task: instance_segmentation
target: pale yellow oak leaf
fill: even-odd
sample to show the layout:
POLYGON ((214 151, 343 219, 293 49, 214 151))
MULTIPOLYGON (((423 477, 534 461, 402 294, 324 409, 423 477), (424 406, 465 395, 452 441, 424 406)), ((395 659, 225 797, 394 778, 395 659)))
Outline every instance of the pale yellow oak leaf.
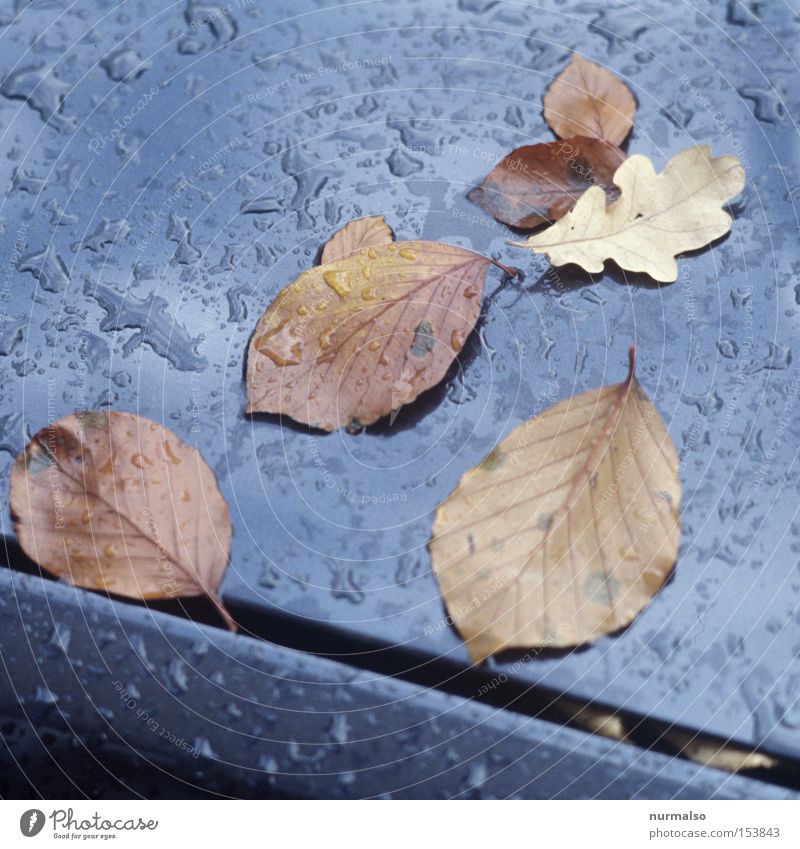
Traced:
POLYGON ((659 175, 650 160, 642 155, 630 156, 616 171, 613 182, 621 189, 619 198, 606 207, 606 192, 596 186, 587 190, 568 214, 548 229, 520 243, 509 243, 546 254, 554 266, 575 263, 590 273, 602 273, 605 261, 611 259, 624 270, 645 273, 660 282, 674 282, 677 278, 676 256, 703 247, 730 231, 732 218, 722 207, 742 191, 745 181, 744 169, 736 156, 711 157, 709 145, 688 148, 674 156, 659 175))

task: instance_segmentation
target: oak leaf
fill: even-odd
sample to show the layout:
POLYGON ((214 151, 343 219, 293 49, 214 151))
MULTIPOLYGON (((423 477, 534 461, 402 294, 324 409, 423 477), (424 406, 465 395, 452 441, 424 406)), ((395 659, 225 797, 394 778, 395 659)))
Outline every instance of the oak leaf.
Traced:
POLYGON ((680 535, 678 457, 662 420, 634 376, 634 354, 632 348, 629 378, 623 383, 594 390, 560 402, 512 431, 477 467, 466 473, 453 493, 438 507, 429 548, 449 615, 466 642, 471 657, 477 662, 506 648, 559 648, 577 646, 630 624, 664 583, 675 563, 680 535))
POLYGON ((217 594, 229 558, 231 527, 227 505, 218 489, 214 474, 199 454, 162 425, 128 412, 86 412, 65 416, 37 433, 12 466, 10 500, 18 540, 25 553, 45 570, 78 587, 101 590, 136 599, 162 599, 204 595, 210 599, 232 630, 235 626, 217 594))
POLYGON ((585 59, 576 53, 573 57, 570 65, 555 79, 544 96, 544 118, 556 135, 563 139, 575 136, 586 136, 602 139, 619 146, 629 133, 634 121, 636 103, 632 93, 625 83, 605 68, 585 59))
POLYGON ((732 219, 721 207, 742 191, 746 179, 739 158, 732 156, 711 157, 709 145, 688 148, 673 157, 659 175, 647 157, 635 154, 624 161, 613 177, 621 196, 607 207, 605 193, 598 186, 588 189, 567 215, 551 227, 521 243, 509 243, 546 254, 553 265, 576 264, 591 273, 601 273, 606 259, 614 260, 623 270, 645 273, 661 283, 677 280, 676 256, 706 245, 730 231, 732 219))
POLYGON ((531 228, 545 222, 552 223, 565 215, 587 189, 594 185, 601 187, 610 202, 620 193, 613 182, 614 173, 625 158, 625 154, 615 146, 596 138, 575 137, 567 140, 519 147, 502 159, 477 187, 470 192, 468 197, 497 220, 516 228, 531 228))
POLYGON ((279 294, 258 323, 248 350, 247 375, 248 412, 283 413, 302 423, 329 431, 345 426, 356 428, 369 424, 408 403, 442 379, 473 328, 480 312, 486 272, 492 260, 466 249, 433 241, 405 241, 371 245, 306 271, 279 294))

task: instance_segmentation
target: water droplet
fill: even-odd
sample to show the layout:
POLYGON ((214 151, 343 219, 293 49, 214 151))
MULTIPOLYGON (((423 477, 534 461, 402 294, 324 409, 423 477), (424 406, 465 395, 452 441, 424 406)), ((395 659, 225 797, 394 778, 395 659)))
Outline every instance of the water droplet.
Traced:
POLYGON ((259 353, 269 358, 279 367, 299 364, 299 359, 295 358, 293 349, 289 351, 282 351, 276 350, 276 337, 280 334, 291 337, 293 328, 289 327, 289 320, 287 317, 276 326, 267 330, 253 342, 254 346, 259 353))
POLYGON ((167 231, 167 238, 177 243, 177 247, 174 254, 175 262, 186 265, 191 265, 199 261, 203 253, 191 242, 192 236, 188 220, 172 212, 170 216, 167 231))
POLYGON ((126 356, 137 346, 145 345, 170 362, 176 368, 183 371, 203 371, 208 364, 205 358, 197 353, 197 348, 201 341, 200 337, 193 338, 181 324, 169 312, 167 299, 154 295, 141 299, 134 297, 130 292, 122 293, 107 286, 86 283, 85 293, 96 301, 107 314, 100 322, 100 331, 118 333, 128 329, 137 330, 123 345, 123 351, 126 356))
POLYGON ((407 154, 399 148, 393 151, 386 161, 392 174, 397 177, 404 179, 415 173, 420 172, 423 168, 423 163, 407 154))
POLYGON ((323 279, 326 284, 335 291, 340 298, 345 298, 349 292, 349 273, 345 271, 327 271, 323 273, 323 279))
POLYGON ((141 58, 137 51, 131 48, 121 47, 108 54, 100 63, 110 78, 116 82, 129 81, 137 78, 149 67, 150 62, 141 58))
POLYGON ((60 132, 72 132, 76 127, 75 117, 65 115, 62 110, 64 98, 72 88, 66 82, 57 77, 54 69, 46 64, 37 67, 29 66, 16 71, 5 77, 0 87, 0 91, 6 98, 23 100, 33 109, 38 112, 43 121, 50 124, 60 132))
POLYGON ((168 442, 165 439, 164 444, 164 451, 167 457, 172 464, 178 465, 182 462, 180 458, 174 454, 170 447, 168 442))
POLYGON ((332 718, 329 727, 329 734, 332 740, 340 744, 348 743, 350 730, 348 721, 346 716, 342 714, 338 714, 332 718))
POLYGON ((91 577, 91 582, 95 589, 106 590, 110 589, 118 582, 112 578, 108 578, 103 575, 102 572, 97 572, 91 577))
POLYGON ((32 253, 20 259, 16 270, 23 272, 29 272, 37 279, 44 290, 51 292, 60 292, 66 289, 70 279, 69 273, 64 262, 54 248, 50 245, 38 253, 32 253))

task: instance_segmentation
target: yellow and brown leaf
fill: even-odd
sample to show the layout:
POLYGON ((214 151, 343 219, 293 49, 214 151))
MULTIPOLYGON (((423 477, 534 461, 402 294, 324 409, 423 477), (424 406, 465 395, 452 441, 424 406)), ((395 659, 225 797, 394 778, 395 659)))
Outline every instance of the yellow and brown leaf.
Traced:
POLYGON ((23 550, 45 570, 74 585, 140 599, 157 599, 207 595, 232 627, 232 622, 216 595, 228 561, 232 531, 227 506, 218 489, 214 474, 197 451, 160 424, 127 412, 93 411, 65 416, 37 433, 15 463, 11 473, 10 503, 17 535, 23 550))
POLYGON ((247 366, 248 412, 279 413, 328 432, 344 426, 368 425, 411 401, 442 379, 474 326, 480 311, 487 269, 492 261, 469 250, 446 244, 422 240, 371 245, 306 271, 281 292, 258 323, 249 348, 247 366))
POLYGON ((628 625, 661 587, 673 568, 678 549, 680 489, 677 454, 660 416, 636 380, 632 352, 629 378, 623 383, 591 391, 558 403, 516 429, 477 467, 466 473, 453 493, 438 508, 429 547, 447 610, 476 662, 507 648, 577 646, 628 625))

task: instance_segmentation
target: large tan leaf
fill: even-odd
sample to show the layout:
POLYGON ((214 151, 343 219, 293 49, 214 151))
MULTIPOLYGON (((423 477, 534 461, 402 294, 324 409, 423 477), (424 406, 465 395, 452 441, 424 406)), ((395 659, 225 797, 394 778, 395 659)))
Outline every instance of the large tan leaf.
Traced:
POLYGON ((371 216, 351 221, 334 234, 324 247, 320 260, 322 264, 340 259, 360 249, 394 241, 394 235, 383 216, 371 216))
POLYGON ((564 139, 574 136, 585 136, 603 139, 615 145, 621 144, 633 125, 636 107, 635 99, 627 86, 611 72, 596 64, 585 59, 576 53, 570 65, 557 77, 544 96, 544 118, 557 136, 564 139))
POLYGON ((588 189, 567 215, 551 227, 521 243, 511 243, 547 255, 553 266, 575 263, 591 273, 601 273, 606 259, 612 259, 624 270, 646 273, 659 282, 671 282, 677 279, 676 255, 705 246, 730 230, 732 218, 721 207, 742 191, 746 177, 740 162, 735 156, 711 157, 710 148, 705 145, 686 149, 671 159, 661 174, 657 174, 650 160, 640 155, 630 156, 617 170, 613 180, 620 190, 620 197, 606 208, 606 195, 599 186, 588 189))
POLYGON ((590 391, 558 403, 516 429, 474 469, 466 473, 452 494, 437 510, 430 547, 434 569, 450 615, 476 663, 505 648, 577 646, 625 626, 633 620, 663 584, 673 568, 678 548, 680 491, 677 454, 662 420, 636 379, 632 349, 630 373, 626 382, 590 391))
POLYGON ((608 200, 616 198, 619 192, 613 182, 613 175, 626 156, 620 149, 596 138, 575 137, 567 140, 520 147, 510 153, 485 177, 481 185, 471 191, 467 197, 500 221, 516 228, 531 228, 545 222, 551 223, 563 217, 590 186, 598 185, 606 192, 608 200))
POLYGON ((440 382, 478 319, 489 258, 459 247, 431 241, 409 241, 372 246, 305 272, 281 292, 259 321, 249 347, 247 366, 248 412, 283 413, 303 423, 329 431, 344 426, 358 427, 376 421, 440 382))
POLYGON ((227 506, 218 489, 214 474, 197 451, 160 424, 126 412, 85 412, 64 417, 38 432, 15 462, 11 475, 10 503, 19 542, 25 552, 43 568, 71 584, 139 599, 157 599, 204 595, 213 602, 231 628, 235 626, 216 595, 230 555, 231 527, 227 506))

